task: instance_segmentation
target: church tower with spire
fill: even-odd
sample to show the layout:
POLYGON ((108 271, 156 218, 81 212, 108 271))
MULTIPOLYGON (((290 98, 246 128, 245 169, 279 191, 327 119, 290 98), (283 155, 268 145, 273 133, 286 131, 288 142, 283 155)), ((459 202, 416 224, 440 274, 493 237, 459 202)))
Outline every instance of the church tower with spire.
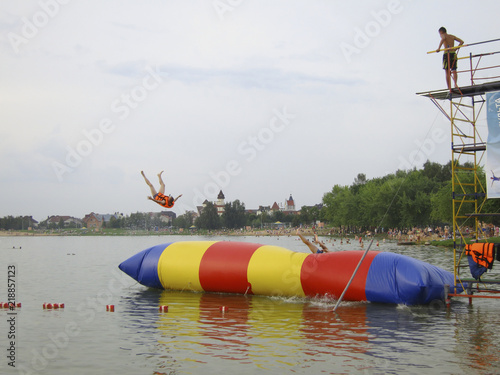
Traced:
POLYGON ((288 200, 286 200, 285 205, 285 211, 295 211, 295 205, 294 200, 291 194, 288 200))
POLYGON ((217 200, 215 206, 217 208, 217 212, 220 217, 222 215, 224 211, 225 201, 225 197, 221 189, 217 197, 217 200))

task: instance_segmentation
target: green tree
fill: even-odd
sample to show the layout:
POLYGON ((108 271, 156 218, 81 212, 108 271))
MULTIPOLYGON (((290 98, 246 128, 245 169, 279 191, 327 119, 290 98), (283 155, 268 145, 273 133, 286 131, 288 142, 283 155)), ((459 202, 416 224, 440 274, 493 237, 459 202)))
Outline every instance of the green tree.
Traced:
MULTIPOLYGON (((398 171, 394 174, 389 174, 383 177, 367 180, 363 174, 359 174, 351 186, 345 186, 335 185, 330 192, 326 193, 323 198, 323 207, 320 217, 325 219, 330 224, 334 226, 363 227, 396 227, 400 226, 405 227, 420 226, 431 224, 438 214, 436 211, 431 217, 432 208, 431 199, 442 187, 449 175, 449 167, 427 162, 422 170, 398 171)), ((437 200, 438 196, 433 198, 437 200)))
POLYGON ((435 162, 430 162, 428 159, 423 166, 422 175, 437 183, 443 183, 451 180, 451 162, 446 163, 448 164, 442 165, 435 162))
POLYGON ((273 218, 271 213, 270 215, 268 212, 262 212, 260 216, 261 223, 269 223, 273 222, 273 218))
POLYGON ((335 226, 357 226, 361 225, 359 198, 357 191, 345 186, 335 185, 332 189, 332 191, 325 194, 323 198, 323 203, 325 206, 324 211, 324 216, 329 222, 335 226))
POLYGON ((300 223, 305 225, 309 225, 313 220, 313 219, 310 212, 308 207, 306 206, 302 206, 300 212, 300 223))
POLYGON ((281 221, 279 222, 284 222, 285 220, 286 215, 282 211, 278 210, 272 213, 272 217, 271 221, 274 222, 281 221))
POLYGON ((107 224, 107 227, 112 228, 121 228, 123 223, 123 221, 121 218, 117 218, 114 216, 112 216, 107 224))
POLYGON ((223 226, 230 229, 241 228, 245 226, 246 220, 245 206, 238 199, 233 202, 225 203, 224 212, 222 215, 222 220, 223 226))
POLYGON ((173 224, 175 227, 187 229, 193 225, 194 217, 194 212, 192 211, 186 211, 184 214, 179 216, 174 219, 173 224))
POLYGON ((301 217, 301 215, 293 215, 292 220, 291 222, 293 227, 297 227, 301 225, 299 224, 302 224, 301 217))
POLYGON ((1 219, 0 220, 0 228, 8 230, 19 230, 23 228, 23 217, 20 216, 16 217, 9 215, 10 216, 6 216, 1 219))
POLYGON ((359 173, 355 179, 354 181, 354 185, 363 185, 367 182, 366 175, 362 173, 359 173))
POLYGON ((128 217, 125 219, 126 226, 132 229, 145 229, 149 228, 150 220, 149 215, 148 215, 138 212, 134 213, 133 213, 128 217))
POLYGON ((212 230, 221 228, 221 221, 218 215, 217 210, 213 203, 208 202, 203 209, 201 214, 194 223, 198 228, 212 230))
POLYGON ((452 185, 451 181, 446 182, 436 192, 432 194, 431 199, 431 210, 430 217, 432 223, 452 223, 453 212, 451 200, 452 198, 452 185))

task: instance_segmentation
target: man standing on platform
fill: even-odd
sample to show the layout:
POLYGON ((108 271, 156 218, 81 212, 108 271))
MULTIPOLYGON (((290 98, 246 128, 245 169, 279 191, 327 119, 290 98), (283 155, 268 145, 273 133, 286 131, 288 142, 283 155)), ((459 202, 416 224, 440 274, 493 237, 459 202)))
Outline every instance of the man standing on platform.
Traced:
POLYGON ((445 69, 446 77, 446 82, 449 90, 451 93, 451 81, 450 77, 452 74, 455 85, 455 88, 458 88, 457 81, 457 53, 460 46, 464 44, 463 40, 453 35, 447 33, 446 28, 442 27, 439 30, 441 41, 438 48, 435 52, 439 52, 442 46, 444 46, 443 63, 443 69, 445 69), (449 49, 454 47, 455 40, 459 43, 458 47, 455 49, 449 49))

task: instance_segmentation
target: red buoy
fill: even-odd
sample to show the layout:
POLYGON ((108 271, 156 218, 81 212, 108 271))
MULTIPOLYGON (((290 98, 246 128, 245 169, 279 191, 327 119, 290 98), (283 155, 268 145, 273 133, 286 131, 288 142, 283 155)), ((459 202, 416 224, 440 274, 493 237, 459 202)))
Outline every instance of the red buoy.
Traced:
POLYGON ((168 306, 166 305, 162 305, 159 307, 159 311, 162 312, 168 312, 168 306))
POLYGON ((114 312, 114 305, 106 305, 106 311, 113 312, 114 312))
POLYGON ((228 310, 228 308, 226 306, 222 306, 218 309, 222 312, 227 312, 228 310))

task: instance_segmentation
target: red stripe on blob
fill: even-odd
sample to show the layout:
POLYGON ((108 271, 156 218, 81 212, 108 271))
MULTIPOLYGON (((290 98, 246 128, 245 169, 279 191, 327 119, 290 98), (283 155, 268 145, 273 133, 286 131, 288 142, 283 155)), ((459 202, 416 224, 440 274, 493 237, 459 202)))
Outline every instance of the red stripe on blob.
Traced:
MULTIPOLYGON (((343 251, 323 254, 312 254, 307 256, 301 268, 301 282, 305 295, 310 297, 328 295, 335 298, 339 298, 352 275, 364 251, 343 251)), ((374 257, 379 253, 375 251, 369 251, 358 271, 344 298, 346 300, 362 301, 366 300, 365 286, 366 282, 367 274, 374 257)))
POLYGON ((247 293, 251 294, 251 286, 247 278, 247 270, 249 262, 256 249, 263 245, 258 244, 235 242, 217 242, 208 248, 201 259, 199 270, 199 277, 202 288, 207 291, 230 293, 247 293))

